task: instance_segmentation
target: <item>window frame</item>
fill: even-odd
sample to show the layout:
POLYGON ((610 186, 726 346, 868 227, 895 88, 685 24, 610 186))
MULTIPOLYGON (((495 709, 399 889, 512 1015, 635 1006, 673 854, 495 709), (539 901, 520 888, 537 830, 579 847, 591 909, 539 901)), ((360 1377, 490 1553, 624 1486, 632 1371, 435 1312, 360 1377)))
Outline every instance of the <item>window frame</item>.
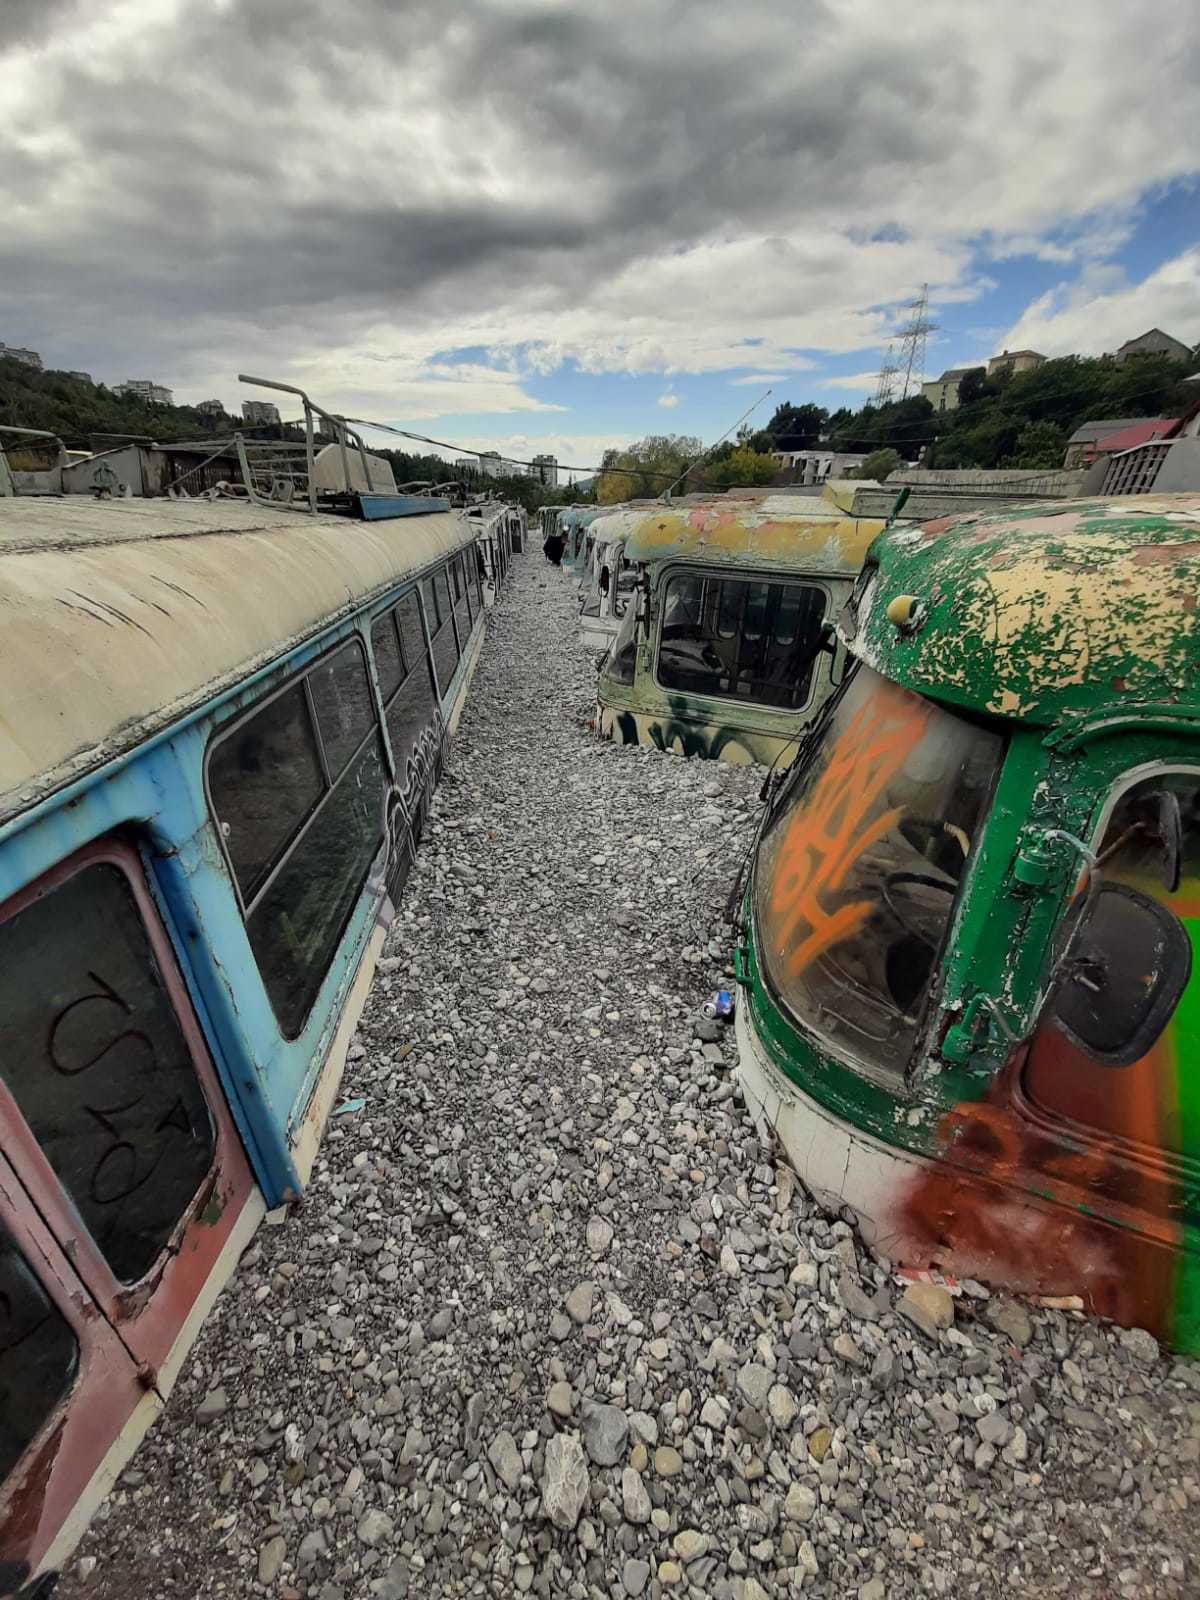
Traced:
MULTIPOLYGON (((232 1109, 193 1005, 172 937, 167 930, 150 887, 144 861, 132 842, 112 832, 63 858, 1 903, 7 919, 94 863, 109 865, 124 876, 139 914, 149 948, 205 1101, 213 1130, 212 1156, 207 1170, 156 1257, 141 1278, 129 1284, 118 1279, 80 1217, 7 1084, 0 1080, 0 1100, 4 1125, 13 1132, 2 1155, 62 1249, 72 1240, 71 1267, 135 1357, 156 1365, 167 1358, 178 1334, 178 1311, 167 1276, 194 1271, 183 1245, 216 1183, 226 1178, 235 1186, 243 1180, 248 1193, 251 1181, 244 1145, 234 1125, 232 1109), (162 1286, 148 1298, 144 1286, 162 1280, 162 1286)), ((201 1254, 218 1254, 236 1218, 237 1206, 215 1227, 205 1225, 201 1231, 201 1254)))
POLYGON ((361 633, 355 629, 290 673, 270 691, 252 702, 214 731, 205 749, 203 774, 204 792, 209 814, 216 824, 216 831, 244 922, 252 913, 280 871, 287 858, 304 836, 322 805, 355 764, 372 732, 381 729, 380 696, 376 691, 373 658, 361 633), (210 786, 210 765, 213 752, 270 704, 298 683, 302 685, 318 758, 326 787, 296 825, 293 833, 272 859, 270 870, 262 877, 249 903, 245 898, 231 857, 227 848, 221 817, 210 786), (349 754, 336 778, 331 776, 311 689, 306 680, 312 671, 323 665, 341 650, 352 644, 357 646, 367 676, 374 718, 372 725, 349 754))
MULTIPOLYGON (((752 572, 690 564, 671 564, 659 577, 656 587, 656 612, 650 673, 655 689, 667 696, 684 694, 722 706, 735 705, 760 714, 792 718, 808 710, 813 705, 821 670, 820 652, 811 665, 807 694, 804 701, 794 706, 771 705, 759 699, 723 692, 680 688, 663 682, 659 674, 662 639, 670 584, 677 579, 693 577, 723 584, 730 581, 748 585, 758 583, 818 591, 824 599, 820 622, 829 621, 833 613, 834 597, 830 584, 824 578, 804 575, 785 577, 767 570, 756 569, 752 572)), ((744 600, 740 609, 740 624, 744 624, 746 605, 744 600)))
MULTIPOLYGON (((392 753, 381 711, 372 650, 357 626, 291 672, 268 693, 257 698, 213 733, 205 750, 203 770, 204 795, 229 874, 250 952, 280 1037, 291 1045, 303 1036, 331 971, 371 870, 370 861, 334 944, 334 953, 317 986, 303 1018, 293 1034, 285 1030, 272 993, 253 949, 249 921, 305 837, 325 804, 355 768, 372 738, 378 739, 383 756, 382 767, 386 783, 392 781, 394 773, 392 753), (301 682, 326 787, 273 858, 271 868, 262 878, 249 902, 244 895, 225 842, 221 816, 210 786, 211 753, 294 684, 301 682), (308 678, 311 673, 347 647, 356 648, 368 683, 373 718, 367 729, 348 756, 336 778, 332 778, 308 678)), ((387 839, 383 824, 372 860, 387 839)))
MULTIPOLYGON (((908 1102, 916 1090, 919 1074, 937 1037, 944 1008, 947 973, 946 956, 959 937, 962 914, 975 890, 975 878, 1013 750, 1012 733, 1002 733, 999 754, 986 792, 981 800, 975 831, 932 964, 932 976, 912 1038, 908 1058, 901 1072, 883 1067, 833 1040, 802 1015, 784 994, 765 956, 764 934, 761 923, 759 875, 763 848, 769 832, 783 823, 786 802, 810 765, 802 752, 789 769, 786 780, 766 810, 755 845, 750 881, 751 927, 757 975, 767 997, 787 1027, 812 1053, 833 1063, 857 1081, 883 1091, 896 1101, 908 1102)), ((860 670, 868 670, 885 683, 902 688, 895 678, 852 657, 853 666, 824 702, 807 736, 824 739, 835 715, 860 670)), ((941 704, 914 690, 906 690, 958 721, 971 725, 986 725, 985 720, 941 704)))

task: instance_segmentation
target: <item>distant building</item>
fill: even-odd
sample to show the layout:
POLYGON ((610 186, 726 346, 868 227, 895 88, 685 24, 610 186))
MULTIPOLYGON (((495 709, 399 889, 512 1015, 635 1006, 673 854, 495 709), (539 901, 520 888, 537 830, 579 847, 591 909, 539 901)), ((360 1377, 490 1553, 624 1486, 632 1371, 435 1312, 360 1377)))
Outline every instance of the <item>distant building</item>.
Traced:
POLYGON ((925 398, 929 400, 935 411, 943 412, 957 408, 959 386, 968 373, 983 371, 981 367, 947 368, 938 379, 922 383, 921 391, 925 398))
POLYGON ((114 393, 132 398, 140 399, 150 404, 168 405, 173 403, 173 392, 170 388, 157 384, 150 380, 132 379, 114 387, 114 393))
POLYGON ((490 451, 479 454, 477 469, 482 475, 489 477, 498 477, 502 475, 505 464, 498 451, 490 451))
POLYGON ((243 421, 254 425, 279 424, 281 419, 278 406, 270 402, 254 400, 242 401, 241 409, 243 421))
POLYGON ((827 447, 792 451, 774 451, 772 456, 790 476, 789 482, 803 486, 821 485, 829 480, 853 475, 867 458, 865 453, 838 453, 827 447))
POLYGON ((1069 440, 1063 463, 1064 469, 1086 467, 1106 452, 1108 439, 1143 427, 1163 429, 1169 424, 1169 419, 1124 418, 1120 419, 1097 419, 1083 424, 1074 431, 1069 440))
POLYGON ((988 377, 1010 376, 1014 374, 1032 370, 1044 363, 1047 357, 1033 350, 1010 351, 1006 349, 999 354, 988 359, 986 371, 988 377))
POLYGON ((1156 327, 1120 345, 1113 359, 1122 363, 1132 357, 1143 355, 1164 355, 1176 360, 1189 360, 1193 354, 1192 348, 1156 327))
POLYGON ((541 454, 533 458, 530 469, 530 475, 539 479, 543 486, 553 488, 558 487, 558 465, 556 457, 551 454, 541 454))
POLYGON ((40 354, 34 350, 17 347, 10 347, 0 341, 0 357, 10 359, 37 370, 42 370, 43 364, 40 354))
POLYGON ((465 457, 454 458, 453 466, 459 474, 477 474, 481 468, 478 460, 475 456, 465 457))
POLYGON ((72 370, 67 370, 65 375, 75 380, 94 386, 94 380, 90 374, 84 371, 72 370))
POLYGON ((222 402, 218 399, 208 399, 198 403, 193 407, 197 412, 206 416, 220 416, 225 414, 225 409, 222 402))

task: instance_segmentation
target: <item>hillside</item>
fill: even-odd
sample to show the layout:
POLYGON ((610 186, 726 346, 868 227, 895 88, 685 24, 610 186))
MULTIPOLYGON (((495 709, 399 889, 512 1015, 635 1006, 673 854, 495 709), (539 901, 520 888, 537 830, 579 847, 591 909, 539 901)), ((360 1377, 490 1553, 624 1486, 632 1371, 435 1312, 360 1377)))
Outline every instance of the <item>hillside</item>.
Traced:
POLYGON ((780 405, 767 428, 753 439, 757 449, 803 449, 826 441, 839 451, 868 452, 891 446, 905 459, 914 460, 924 445, 929 447, 924 464, 944 468, 1045 468, 1061 466, 1069 435, 1084 422, 1094 419, 1178 415, 1200 398, 1200 385, 1184 381, 1200 367, 1200 361, 1175 361, 1148 355, 1117 364, 1111 357, 1091 358, 1068 356, 1047 361, 1031 372, 989 380, 982 366, 961 382, 958 409, 938 413, 922 395, 881 407, 868 404, 856 412, 845 408, 830 413, 815 404, 780 405))
POLYGON ((147 436, 159 441, 201 438, 231 432, 236 424, 232 417, 212 417, 187 406, 153 405, 115 393, 103 384, 92 385, 55 370, 39 371, 0 356, 0 423, 10 426, 44 429, 58 433, 69 448, 87 448, 90 436, 103 433, 147 436))

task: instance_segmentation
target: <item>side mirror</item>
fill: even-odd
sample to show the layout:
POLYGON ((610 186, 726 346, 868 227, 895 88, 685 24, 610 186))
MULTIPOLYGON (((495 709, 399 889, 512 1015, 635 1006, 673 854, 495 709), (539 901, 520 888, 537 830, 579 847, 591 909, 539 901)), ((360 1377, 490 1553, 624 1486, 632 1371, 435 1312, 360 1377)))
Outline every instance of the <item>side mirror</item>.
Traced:
POLYGON ((1084 904, 1058 966, 1048 1011, 1051 1020, 1075 1046, 1099 1065, 1121 1067, 1141 1059, 1157 1041, 1170 1020, 1190 978, 1192 962, 1191 942, 1178 919, 1151 898, 1121 883, 1102 884, 1084 904))

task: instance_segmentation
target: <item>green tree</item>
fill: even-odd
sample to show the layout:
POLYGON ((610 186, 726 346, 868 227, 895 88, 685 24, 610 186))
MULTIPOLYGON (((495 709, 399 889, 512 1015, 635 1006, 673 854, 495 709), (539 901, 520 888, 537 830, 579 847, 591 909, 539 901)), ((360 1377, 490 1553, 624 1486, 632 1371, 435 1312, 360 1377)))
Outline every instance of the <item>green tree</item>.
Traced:
POLYGON ((873 479, 882 483, 891 472, 898 470, 903 464, 902 459, 897 451, 889 446, 872 452, 861 465, 857 475, 864 479, 873 479))
POLYGON ((759 486, 771 483, 779 471, 779 464, 771 455, 755 451, 747 444, 732 450, 715 462, 711 457, 702 469, 704 486, 708 488, 723 489, 735 486, 759 486))
POLYGON ((792 451, 812 448, 820 441, 828 420, 828 412, 821 406, 811 403, 796 405, 784 403, 777 407, 765 429, 752 435, 751 442, 756 452, 765 453, 774 450, 792 451))
POLYGON ((1003 460, 1002 467, 1009 468, 1049 469, 1062 467, 1066 444, 1066 437, 1062 429, 1052 422, 1039 421, 1026 424, 1017 436, 1012 454, 1003 460))
MULTIPOLYGON (((649 436, 622 451, 610 450, 605 452, 594 487, 597 503, 613 504, 636 498, 652 498, 662 493, 677 479, 684 477, 688 469, 703 453, 704 447, 701 440, 694 436, 649 436)), ((678 492, 685 492, 689 485, 687 477, 679 486, 678 492)))
POLYGON ((959 382, 957 393, 957 401, 959 408, 970 405, 979 399, 986 380, 986 367, 980 366, 968 370, 959 382))

